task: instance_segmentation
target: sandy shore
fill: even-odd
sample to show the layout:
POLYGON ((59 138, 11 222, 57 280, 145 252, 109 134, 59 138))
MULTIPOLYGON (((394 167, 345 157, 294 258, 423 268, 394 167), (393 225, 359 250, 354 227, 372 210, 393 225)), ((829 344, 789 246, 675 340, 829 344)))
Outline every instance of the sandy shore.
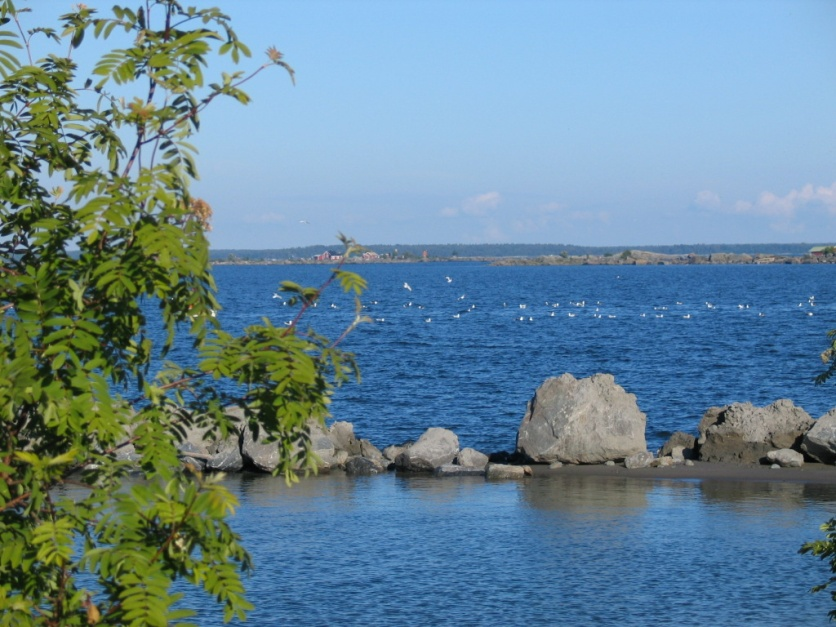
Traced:
POLYGON ((832 465, 809 463, 800 468, 785 468, 773 469, 767 465, 741 465, 725 463, 694 462, 693 466, 682 465, 660 468, 628 469, 620 465, 611 466, 601 465, 565 465, 559 468, 551 468, 546 465, 531 465, 534 477, 561 476, 589 476, 634 478, 647 480, 658 479, 688 479, 722 481, 791 482, 828 484, 836 485, 836 466, 832 465))

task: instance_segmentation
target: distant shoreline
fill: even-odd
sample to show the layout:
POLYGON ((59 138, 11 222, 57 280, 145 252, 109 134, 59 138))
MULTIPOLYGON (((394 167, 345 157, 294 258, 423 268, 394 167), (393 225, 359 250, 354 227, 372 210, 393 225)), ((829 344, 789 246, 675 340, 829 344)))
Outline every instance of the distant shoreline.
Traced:
MULTIPOLYGON (((618 255, 544 255, 533 257, 472 257, 386 258, 369 259, 351 258, 345 263, 362 265, 369 264, 383 264, 463 262, 479 262, 497 266, 553 266, 624 265, 647 266, 656 265, 805 265, 836 263, 836 256, 816 256, 809 254, 801 256, 758 254, 713 253, 708 255, 690 254, 676 255, 641 251, 631 251, 618 255)), ((218 259, 210 261, 213 265, 332 265, 342 260, 334 257, 326 260, 310 259, 256 259, 250 258, 218 259)))

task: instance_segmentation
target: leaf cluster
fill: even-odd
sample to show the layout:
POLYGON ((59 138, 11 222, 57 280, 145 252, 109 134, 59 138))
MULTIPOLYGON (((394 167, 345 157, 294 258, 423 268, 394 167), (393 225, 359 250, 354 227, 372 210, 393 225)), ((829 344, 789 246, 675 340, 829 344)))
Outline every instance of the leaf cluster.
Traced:
MULTIPOLYGON (((334 387, 359 376, 352 356, 338 348, 343 336, 332 341, 300 326, 305 312, 332 282, 358 299, 366 285, 361 278, 338 267, 323 287, 282 286, 300 305, 292 326, 276 328, 267 319, 236 337, 221 329, 206 233, 211 207, 190 194, 189 183, 197 174, 193 134, 199 129, 199 115, 219 95, 247 103, 242 84, 274 64, 294 75, 277 50, 268 49, 268 61, 249 73, 237 72, 210 83, 204 76, 214 55, 227 55, 236 62, 251 55, 220 10, 184 7, 174 0, 149 0, 134 8, 116 5, 106 17, 81 4, 61 18, 61 28, 25 27, 28 10, 0 0, 0 359, 0 625, 168 625, 191 617, 172 586, 178 579, 196 585, 220 603, 227 621, 250 610, 241 578, 253 564, 227 520, 238 504, 221 480, 183 464, 178 446, 189 428, 201 428, 208 437, 225 437, 247 428, 273 442, 283 454, 281 470, 290 481, 298 470, 315 468, 307 430, 310 420, 324 421, 334 387), (80 74, 72 52, 93 40, 114 41, 87 77, 80 74), (198 355, 196 368, 170 361, 160 370, 155 366, 186 338, 198 355), (165 333, 158 341, 148 328, 157 317, 165 333), (135 464, 120 454, 130 446, 137 452, 135 464), (231 406, 244 409, 244 423, 232 417, 231 406), (64 45, 63 52, 35 52, 64 45)), ((359 303, 346 333, 362 322, 359 303)), ((356 246, 343 237, 348 254, 356 246)))
POLYGON ((822 352, 820 356, 822 363, 826 365, 828 368, 814 379, 817 384, 822 384, 829 380, 832 376, 836 375, 836 330, 830 330, 827 334, 830 345, 822 352))
MULTIPOLYGON (((832 573, 826 582, 815 586, 810 590, 813 592, 818 592, 826 590, 830 588, 831 599, 836 603, 836 518, 831 518, 821 526, 821 531, 824 531, 825 538, 820 540, 811 541, 804 544, 799 551, 799 553, 813 555, 824 561, 828 562, 832 573)), ((836 620, 836 609, 829 610, 829 616, 831 620, 836 620)))

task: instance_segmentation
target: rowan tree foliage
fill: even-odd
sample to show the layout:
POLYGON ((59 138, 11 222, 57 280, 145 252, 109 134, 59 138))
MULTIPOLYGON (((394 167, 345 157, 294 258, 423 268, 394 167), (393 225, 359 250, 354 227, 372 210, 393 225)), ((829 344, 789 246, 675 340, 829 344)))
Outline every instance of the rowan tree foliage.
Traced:
MULTIPOLYGON (((201 112, 220 96, 248 102, 242 84, 276 65, 294 77, 278 50, 269 48, 264 64, 246 73, 222 74, 215 83, 204 79, 211 60, 224 55, 236 63, 251 56, 220 9, 186 7, 173 0, 146 0, 133 7, 115 6, 105 15, 79 4, 54 27, 33 26, 30 11, 3 0, 0 4, 0 453, 0 625, 165 625, 179 623, 192 615, 172 586, 177 579, 201 588, 222 606, 225 618, 243 617, 249 608, 241 576, 251 568, 251 559, 226 520, 238 504, 219 480, 181 465, 177 447, 187 427, 206 427, 210 438, 250 428, 275 441, 285 454, 279 471, 292 479, 295 469, 313 467, 306 425, 309 419, 324 421, 333 387, 358 375, 351 355, 300 324, 305 310, 316 301, 321 290, 283 283, 300 307, 293 325, 276 327, 266 320, 236 336, 221 330, 205 232, 211 212, 207 203, 190 195, 189 183, 196 176, 195 149, 188 141, 199 129, 201 112), (176 342, 192 342, 197 366, 170 363, 157 367, 176 342), (79 48, 103 45, 107 51, 85 75, 73 58, 79 48), (132 444, 140 458, 139 465, 120 460, 116 453, 132 444), (148 325, 158 318, 165 331, 156 343, 148 325), (245 408, 243 425, 226 412, 233 405, 245 408)), ((360 277, 337 266, 330 279, 358 298, 365 285, 360 277)), ((358 314, 346 324, 348 332, 362 319, 358 314)))
MULTIPOLYGON (((801 548, 799 552, 803 554, 811 554, 828 563, 833 574, 827 581, 812 588, 813 593, 830 589, 831 599, 836 603, 836 518, 831 518, 819 527, 824 534, 824 539, 815 540, 805 543, 801 548)), ((828 331, 829 346, 820 355, 822 362, 827 366, 826 370, 818 375, 815 379, 815 384, 823 384, 836 374, 836 330, 828 331)), ((830 620, 836 620, 836 608, 829 612, 830 620)))
POLYGON ((817 384, 823 384, 836 374, 836 330, 831 330, 827 333, 829 346, 821 353, 820 357, 822 361, 827 367, 825 371, 817 376, 815 380, 817 384))

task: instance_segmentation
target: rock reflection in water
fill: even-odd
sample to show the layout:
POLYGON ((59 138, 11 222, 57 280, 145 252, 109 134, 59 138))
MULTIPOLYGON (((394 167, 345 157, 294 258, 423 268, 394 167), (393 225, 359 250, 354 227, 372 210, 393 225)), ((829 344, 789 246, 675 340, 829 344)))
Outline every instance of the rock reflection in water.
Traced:
MULTIPOLYGON (((705 482, 694 480, 640 480, 622 477, 532 477, 523 481, 493 482, 472 478, 386 475, 355 478, 338 473, 307 479, 289 489, 280 478, 242 475, 225 480, 242 502, 232 523, 254 556, 256 573, 245 585, 256 608, 250 619, 251 624, 358 625, 456 624, 479 625, 514 625, 781 624, 826 625, 830 599, 825 595, 811 595, 808 588, 826 578, 825 565, 797 553, 799 545, 813 537, 833 506, 835 487, 796 484, 705 482), (710 602, 706 602, 706 585, 711 585, 710 602)), ((208 604, 199 625, 222 624, 208 604)))

